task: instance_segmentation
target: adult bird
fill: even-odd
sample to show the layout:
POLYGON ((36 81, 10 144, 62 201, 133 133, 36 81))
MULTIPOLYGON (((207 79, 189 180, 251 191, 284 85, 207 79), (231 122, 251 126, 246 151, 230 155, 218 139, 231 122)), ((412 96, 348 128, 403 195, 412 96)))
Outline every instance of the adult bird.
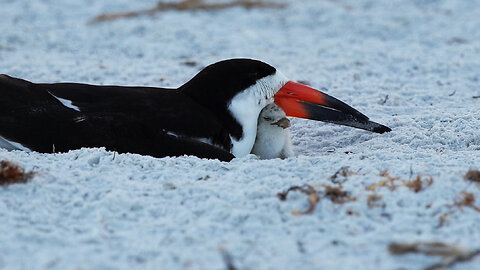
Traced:
POLYGON ((268 64, 253 59, 229 59, 209 65, 178 89, 168 89, 152 87, 103 86, 74 83, 34 83, 0 74, 0 145, 7 148, 43 152, 63 152, 84 147, 101 147, 122 153, 128 152, 157 157, 191 155, 203 158, 214 158, 225 161, 250 154, 255 141, 259 112, 267 105, 274 102, 282 108, 288 116, 305 118, 350 126, 379 133, 390 131, 388 127, 371 121, 363 114, 339 100, 307 86, 290 81, 280 72, 268 64))

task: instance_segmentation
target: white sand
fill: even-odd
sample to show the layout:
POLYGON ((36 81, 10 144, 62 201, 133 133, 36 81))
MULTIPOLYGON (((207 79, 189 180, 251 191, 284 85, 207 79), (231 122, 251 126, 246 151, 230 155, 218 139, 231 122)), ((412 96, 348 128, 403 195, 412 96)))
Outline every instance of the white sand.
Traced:
MULTIPOLYGON (((480 95, 480 1, 382 1, 366 0, 322 1, 318 0, 284 1, 289 6, 282 10, 248 10, 236 8, 215 12, 166 12, 155 15, 95 24, 85 23, 99 13, 151 7, 157 1, 58 1, 2 0, 0 20, 0 72, 38 82, 70 81, 97 84, 179 86, 208 64, 231 57, 251 57, 272 64, 293 80, 303 80, 346 102, 376 121, 391 127, 394 131, 384 135, 318 122, 292 119, 292 137, 298 157, 283 160, 258 160, 254 155, 227 163, 188 157, 158 159, 129 154, 119 155, 99 149, 83 149, 60 155, 0 151, 0 158, 10 160, 38 173, 31 183, 0 187, 0 269, 226 269, 220 249, 227 251, 238 269, 422 269, 441 259, 422 255, 392 256, 387 249, 390 242, 441 241, 471 249, 480 248, 480 213, 469 207, 451 207, 463 190, 480 197, 480 187, 462 178, 468 169, 480 166, 480 98, 471 98, 480 95), (344 165, 358 174, 347 177, 342 187, 358 200, 338 205, 324 197, 311 215, 295 216, 290 211, 308 209, 307 195, 291 192, 285 202, 275 195, 294 185, 331 185, 330 177, 344 165), (373 193, 365 187, 385 179, 378 174, 385 169, 404 180, 433 176, 433 184, 417 194, 402 186, 392 191, 378 186, 379 206, 369 207, 366 199, 373 193), (195 67, 182 64, 188 61, 197 62, 195 67), (446 214, 446 221, 439 227, 440 218, 446 214)), ((480 265, 478 257, 472 261, 455 265, 452 269, 474 269, 480 265)))

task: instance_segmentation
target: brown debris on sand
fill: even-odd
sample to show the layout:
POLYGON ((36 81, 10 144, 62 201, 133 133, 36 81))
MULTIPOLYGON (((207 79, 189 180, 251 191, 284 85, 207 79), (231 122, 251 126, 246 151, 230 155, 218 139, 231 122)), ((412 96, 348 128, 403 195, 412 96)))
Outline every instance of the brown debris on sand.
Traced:
POLYGON ((419 174, 416 178, 410 181, 403 181, 403 185, 409 188, 416 193, 419 192, 432 185, 434 181, 432 176, 423 180, 419 174))
POLYGON ((405 186, 407 187, 416 193, 421 191, 432 185, 434 181, 433 177, 423 178, 419 175, 415 178, 409 181, 401 180, 401 177, 391 177, 389 170, 384 170, 378 175, 385 178, 379 182, 369 185, 366 189, 370 191, 375 191, 377 187, 386 187, 392 191, 401 186, 405 186), (401 185, 395 183, 400 180, 403 181, 401 185))
POLYGON ((25 172, 24 168, 21 167, 11 162, 6 160, 2 160, 1 162, 0 160, 0 185, 7 185, 19 183, 25 183, 30 181, 31 179, 35 174, 35 172, 25 172))
POLYGON ((346 191, 342 189, 343 187, 341 184, 336 187, 325 185, 324 188, 324 197, 329 198, 333 203, 342 204, 346 203, 347 202, 356 201, 356 197, 352 197, 350 193, 351 192, 346 191))
POLYGON ((158 2, 156 6, 148 9, 115 13, 104 13, 95 17, 88 22, 94 23, 124 18, 128 18, 146 15, 152 15, 158 12, 170 10, 183 11, 198 11, 200 10, 215 11, 235 7, 242 7, 247 9, 260 8, 271 8, 280 9, 286 6, 283 4, 271 2, 267 2, 260 0, 237 0, 226 3, 207 3, 203 0, 184 0, 178 3, 164 2, 158 2))
POLYGON ((293 210, 292 213, 294 215, 300 215, 309 214, 313 212, 317 204, 322 198, 326 198, 330 199, 333 203, 342 204, 356 200, 356 197, 350 196, 350 192, 342 190, 343 186, 341 184, 335 187, 327 185, 320 185, 324 190, 316 190, 313 186, 309 185, 305 185, 304 187, 296 186, 289 187, 285 192, 281 192, 277 194, 280 200, 286 200, 287 196, 290 191, 299 191, 307 195, 310 204, 308 209, 304 211, 293 210))
POLYGON ((446 269, 451 266, 457 263, 470 260, 476 256, 480 254, 480 249, 474 250, 470 250, 461 248, 453 245, 440 242, 416 242, 414 243, 391 243, 388 248, 389 252, 394 255, 401 255, 409 253, 413 253, 424 254, 430 256, 438 256, 442 257, 442 261, 438 263, 425 268, 425 270, 433 270, 446 269))
POLYGON ((370 191, 375 191, 377 187, 386 187, 393 191, 394 190, 399 186, 394 183, 398 180, 400 180, 400 177, 394 177, 390 176, 390 172, 388 170, 384 170, 378 175, 380 176, 386 178, 376 183, 369 185, 366 189, 370 191))
POLYGON ((464 178, 471 181, 480 183, 480 170, 477 170, 471 169, 465 174, 464 178))
POLYGON ((312 186, 308 185, 304 186, 306 187, 294 186, 293 186, 287 189, 287 191, 278 193, 277 195, 281 201, 286 200, 287 196, 290 191, 299 191, 307 195, 308 195, 308 199, 310 204, 308 209, 304 211, 292 210, 292 214, 295 215, 300 215, 309 214, 313 212, 315 208, 317 203, 319 202, 319 198, 315 190, 312 186))
POLYGON ((474 205, 475 199, 475 198, 474 194, 467 192, 464 191, 459 194, 462 196, 460 199, 455 200, 453 207, 454 206, 455 206, 459 208, 461 210, 463 206, 468 207, 469 207, 473 209, 478 212, 480 212, 480 208, 478 206, 474 205))
POLYGON ((383 197, 382 195, 378 195, 376 192, 372 192, 367 198, 367 204, 369 208, 378 207, 384 208, 387 205, 382 201, 383 197))
POLYGON ((347 167, 342 167, 337 171, 329 178, 331 182, 335 184, 339 184, 343 183, 347 180, 349 176, 356 175, 359 173, 352 171, 347 167))

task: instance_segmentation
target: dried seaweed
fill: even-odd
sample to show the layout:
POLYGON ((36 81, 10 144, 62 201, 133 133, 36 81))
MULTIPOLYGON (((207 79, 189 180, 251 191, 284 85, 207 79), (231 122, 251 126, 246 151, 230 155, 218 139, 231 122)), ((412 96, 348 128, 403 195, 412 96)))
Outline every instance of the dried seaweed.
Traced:
POLYGON ((293 186, 287 189, 287 191, 278 193, 277 195, 280 200, 286 200, 287 196, 290 191, 299 191, 307 195, 310 205, 308 209, 304 211, 293 210, 291 214, 298 215, 309 214, 313 212, 317 203, 319 202, 321 198, 326 198, 330 199, 333 203, 342 204, 348 202, 355 201, 357 197, 352 197, 349 192, 342 190, 342 185, 338 185, 337 187, 333 187, 328 185, 320 185, 324 190, 317 190, 312 186, 306 185, 303 187, 297 186, 293 186))
POLYGON ((480 208, 474 205, 475 200, 475 196, 471 193, 463 191, 463 192, 460 193, 461 197, 460 199, 456 199, 454 203, 454 206, 456 206, 461 210, 463 206, 468 207, 469 207, 473 209, 478 212, 480 212, 480 208))
POLYGON ((3 160, 1 161, 0 162, 0 185, 7 185, 19 183, 26 183, 30 181, 31 179, 35 174, 35 172, 25 172, 25 169, 19 166, 14 164, 9 161, 3 160))
POLYGON ((304 211, 292 210, 292 214, 295 215, 300 215, 309 214, 313 212, 319 200, 319 198, 315 190, 312 186, 308 185, 304 186, 306 187, 294 186, 290 187, 287 191, 283 192, 277 194, 280 200, 286 200, 287 196, 290 191, 297 191, 297 190, 309 196, 308 197, 308 198, 310 205, 308 209, 304 211))
POLYGON ((378 175, 387 179, 382 180, 367 187, 366 189, 371 191, 375 191, 377 187, 386 187, 390 189, 390 190, 394 190, 399 186, 394 183, 398 180, 400 180, 400 177, 394 177, 390 176, 390 174, 388 170, 384 170, 378 175))
POLYGON ((382 195, 378 195, 376 192, 372 192, 367 198, 367 203, 368 207, 372 208, 375 207, 385 207, 385 203, 382 201, 383 197, 382 195))
POLYGON ((341 167, 335 174, 330 177, 330 181, 336 184, 343 183, 347 180, 349 176, 357 174, 356 172, 349 170, 349 168, 347 167, 341 167), (337 179, 339 178, 340 175, 343 179, 341 180, 337 179))
MULTIPOLYGON (((474 195, 474 194, 464 191, 459 193, 460 196, 455 199, 453 204, 449 205, 449 204, 446 205, 447 207, 459 209, 462 213, 463 211, 463 207, 469 207, 478 212, 480 212, 480 207, 479 207, 474 204, 476 199, 474 195)), ((439 217, 439 222, 436 228, 440 228, 441 227, 448 221, 449 217, 453 214, 455 209, 450 209, 449 211, 443 214, 439 217)))
POLYGON ((471 169, 465 174, 464 178, 471 181, 475 182, 479 182, 480 184, 480 170, 475 170, 471 169))
POLYGON ((185 11, 197 11, 202 10, 215 11, 235 7, 242 7, 247 9, 260 8, 271 8, 280 9, 285 7, 285 5, 271 2, 267 2, 260 0, 237 0, 227 3, 207 3, 203 0, 184 0, 178 3, 162 2, 158 2, 156 6, 148 9, 115 13, 105 13, 97 16, 90 20, 90 23, 94 23, 123 18, 128 18, 146 15, 152 15, 159 12, 168 10, 185 11))
POLYGON ((389 170, 384 170, 378 175, 380 176, 386 178, 378 182, 370 185, 365 189, 372 191, 375 191, 377 187, 386 187, 392 191, 401 186, 405 186, 417 193, 432 185, 434 181, 433 177, 430 177, 423 179, 419 174, 415 179, 408 181, 403 180, 399 177, 391 177, 389 170), (400 179, 402 181, 402 185, 396 184, 400 179))
POLYGON ((381 201, 383 197, 377 194, 376 191, 378 187, 386 187, 392 191, 399 187, 404 186, 417 193, 424 190, 428 187, 432 185, 434 181, 433 177, 423 178, 419 175, 415 178, 409 181, 401 180, 401 177, 395 177, 391 176, 389 170, 384 170, 378 175, 385 178, 380 181, 372 184, 366 187, 366 190, 373 192, 367 197, 367 203, 369 207, 385 207, 385 202, 381 201), (400 185, 399 181, 403 182, 400 185))
POLYGON ((340 185, 336 187, 328 186, 324 186, 325 190, 324 193, 324 197, 329 198, 332 202, 340 204, 346 203, 347 202, 356 201, 356 197, 354 197, 350 196, 350 192, 342 190, 342 185, 340 185))
POLYGON ((419 174, 416 178, 410 181, 403 181, 403 185, 409 188, 415 192, 415 193, 419 192, 432 185, 434 181, 432 176, 423 180, 419 174))
POLYGON ((389 245, 388 249, 391 254, 396 255, 401 255, 409 253, 416 253, 423 254, 431 256, 438 256, 442 257, 442 261, 438 263, 425 268, 425 270, 444 269, 451 266, 456 263, 470 260, 476 256, 480 254, 480 250, 469 250, 458 247, 453 245, 447 244, 440 242, 417 242, 408 244, 402 243, 393 243, 389 245))

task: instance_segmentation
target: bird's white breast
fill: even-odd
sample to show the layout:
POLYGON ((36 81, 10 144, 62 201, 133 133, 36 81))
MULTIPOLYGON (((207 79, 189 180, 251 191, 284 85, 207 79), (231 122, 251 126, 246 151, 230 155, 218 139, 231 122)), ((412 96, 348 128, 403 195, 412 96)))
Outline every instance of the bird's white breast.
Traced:
POLYGON ((242 137, 238 140, 232 137, 231 138, 233 146, 231 152, 235 157, 241 157, 250 154, 251 151, 255 142, 257 130, 257 120, 261 110, 267 105, 274 102, 273 97, 288 80, 281 72, 277 71, 276 73, 265 77, 259 80, 253 85, 233 97, 228 107, 228 108, 232 115, 239 123, 242 127, 243 131, 242 137))

